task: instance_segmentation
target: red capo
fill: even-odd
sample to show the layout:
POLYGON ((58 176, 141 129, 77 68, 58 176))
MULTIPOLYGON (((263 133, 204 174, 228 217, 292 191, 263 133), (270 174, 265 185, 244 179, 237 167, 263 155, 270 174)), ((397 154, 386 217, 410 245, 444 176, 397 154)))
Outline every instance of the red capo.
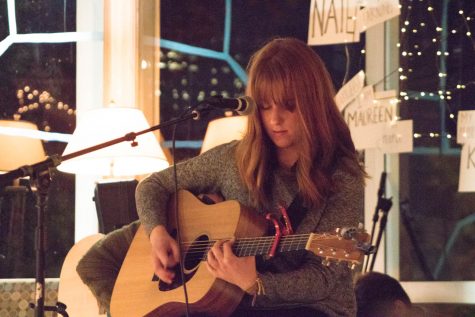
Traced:
POLYGON ((281 227, 279 223, 279 222, 273 214, 269 213, 267 213, 266 218, 267 220, 272 221, 273 224, 275 229, 274 241, 268 255, 269 257, 273 257, 275 254, 275 252, 282 236, 293 234, 293 231, 289 217, 285 208, 279 205, 279 209, 281 213, 284 220, 284 227, 281 231, 281 227))
POLYGON ((285 208, 280 205, 279 208, 280 211, 284 220, 285 227, 284 227, 283 231, 283 235, 289 235, 293 234, 293 231, 289 216, 285 208))

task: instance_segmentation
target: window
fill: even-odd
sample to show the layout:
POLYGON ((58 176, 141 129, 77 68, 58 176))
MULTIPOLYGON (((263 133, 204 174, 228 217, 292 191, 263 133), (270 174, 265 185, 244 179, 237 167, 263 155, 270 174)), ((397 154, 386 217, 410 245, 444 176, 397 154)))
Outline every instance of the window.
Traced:
MULTIPOLYGON (((4 120, 20 119, 35 123, 41 131, 69 134, 74 130, 75 124, 76 76, 76 46, 74 37, 64 32, 76 32, 76 1, 65 1, 58 5, 57 1, 3 1, 0 6, 0 95, 2 100, 0 118, 4 120)), ((21 217, 15 217, 12 213, 12 200, 5 196, 1 198, 0 225, 0 278, 23 277, 35 277, 34 246, 34 235, 36 223, 35 197, 27 192, 25 208, 21 217), (11 236, 7 236, 9 229, 13 230, 11 236)), ((58 277, 64 257, 73 244, 74 212, 74 176, 56 172, 49 193, 49 201, 45 217, 46 233, 46 277, 58 277)), ((44 142, 45 152, 49 155, 62 153, 65 143, 51 140, 44 142)), ((1 152, 9 150, 2 147, 1 152)))

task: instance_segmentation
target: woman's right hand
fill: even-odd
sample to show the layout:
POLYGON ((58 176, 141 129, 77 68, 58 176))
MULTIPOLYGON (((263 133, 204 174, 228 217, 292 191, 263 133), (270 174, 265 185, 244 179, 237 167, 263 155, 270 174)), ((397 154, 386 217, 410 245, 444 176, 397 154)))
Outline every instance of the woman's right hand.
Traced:
POLYGON ((155 274, 164 282, 169 284, 173 281, 175 274, 172 268, 176 266, 179 262, 179 248, 176 240, 171 237, 164 226, 158 224, 152 231, 150 235, 150 240, 152 247, 152 261, 155 274))

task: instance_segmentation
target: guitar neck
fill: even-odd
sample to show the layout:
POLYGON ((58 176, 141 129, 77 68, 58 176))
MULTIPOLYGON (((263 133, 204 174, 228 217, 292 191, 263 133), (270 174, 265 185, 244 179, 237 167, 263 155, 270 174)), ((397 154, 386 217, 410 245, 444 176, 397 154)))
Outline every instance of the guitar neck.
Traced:
MULTIPOLYGON (((233 250, 236 255, 240 257, 247 256, 261 255, 265 255, 269 254, 274 242, 275 238, 274 236, 264 236, 266 237, 252 238, 247 238, 236 240, 233 246, 233 250)), ((279 243, 276 250, 277 253, 281 252, 285 252, 301 250, 305 249, 309 240, 310 234, 301 234, 299 235, 292 235, 284 236, 280 238, 279 243)))
MULTIPOLYGON (((262 255, 268 255, 274 243, 275 236, 266 236, 264 237, 257 237, 236 239, 232 247, 233 252, 236 256, 240 257, 262 255)), ((277 248, 275 252, 286 252, 306 249, 309 240, 310 234, 300 234, 298 235, 290 235, 281 237, 277 248)), ((206 247, 207 251, 213 246, 216 240, 209 240, 206 247)), ((206 253, 205 251, 203 260, 206 260, 206 253)))

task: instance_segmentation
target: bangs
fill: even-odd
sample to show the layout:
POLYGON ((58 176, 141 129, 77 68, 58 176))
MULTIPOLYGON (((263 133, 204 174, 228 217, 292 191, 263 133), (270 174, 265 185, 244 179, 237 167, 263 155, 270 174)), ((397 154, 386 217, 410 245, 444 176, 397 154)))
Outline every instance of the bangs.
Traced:
POLYGON ((258 106, 275 103, 275 104, 286 105, 291 101, 295 101, 295 97, 294 93, 295 89, 293 82, 290 78, 290 74, 286 73, 284 68, 278 66, 280 65, 273 66, 268 64, 257 72, 252 89, 252 94, 258 106))

